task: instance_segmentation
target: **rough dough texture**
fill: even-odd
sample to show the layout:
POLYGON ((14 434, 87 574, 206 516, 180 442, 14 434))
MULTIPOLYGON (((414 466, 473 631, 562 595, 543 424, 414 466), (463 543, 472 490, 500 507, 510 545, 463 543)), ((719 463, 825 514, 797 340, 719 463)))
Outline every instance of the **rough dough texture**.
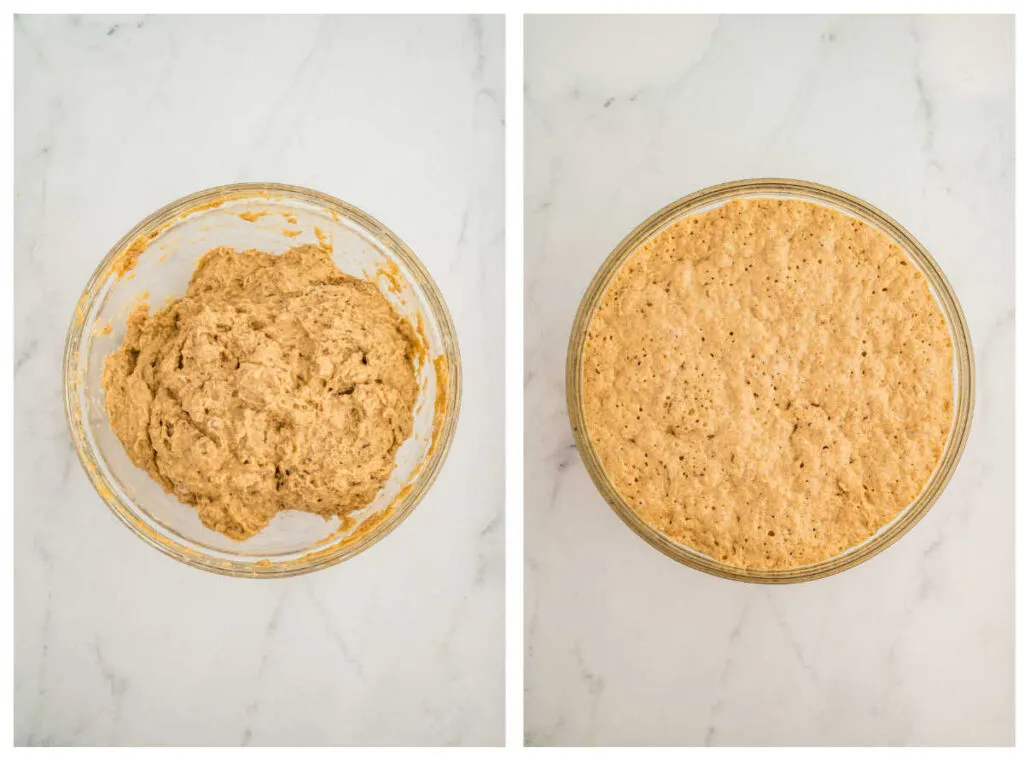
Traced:
POLYGON ((411 435, 417 387, 414 359, 420 346, 413 331, 372 284, 342 274, 325 251, 308 244, 279 255, 217 247, 202 256, 184 297, 151 316, 143 305, 130 316, 123 345, 106 359, 102 382, 110 424, 132 460, 181 501, 195 506, 203 524, 239 541, 254 535, 282 509, 298 509, 327 517, 344 515, 368 505, 394 469, 397 448, 411 435))
POLYGON ((952 344, 945 320, 921 273, 885 235, 858 220, 814 203, 786 200, 740 200, 678 222, 640 246, 610 282, 590 323, 584 351, 583 399, 587 430, 616 490, 644 521, 670 538, 732 566, 761 569, 798 567, 832 557, 870 537, 916 498, 937 463, 952 425, 952 344))

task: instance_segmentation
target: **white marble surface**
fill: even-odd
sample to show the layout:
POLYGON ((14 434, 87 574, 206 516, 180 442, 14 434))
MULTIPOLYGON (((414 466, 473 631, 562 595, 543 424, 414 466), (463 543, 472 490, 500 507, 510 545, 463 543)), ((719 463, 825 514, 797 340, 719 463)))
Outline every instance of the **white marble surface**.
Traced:
POLYGON ((806 17, 528 18, 526 27, 526 496, 527 586, 526 725, 529 744, 1009 744, 1013 739, 1013 316, 1012 21, 1005 18, 806 17), (972 435, 957 473, 933 511, 896 546, 848 573, 810 584, 770 588, 745 585, 703 575, 661 555, 633 534, 602 501, 575 452, 564 403, 563 366, 571 320, 587 283, 615 244, 649 213, 702 186, 752 176, 787 176, 814 180, 844 189, 885 209, 925 243, 948 275, 966 311, 977 357, 978 394, 972 435))
POLYGON ((495 744, 503 741, 503 532, 502 351, 493 348, 503 329, 503 28, 501 18, 22 17, 15 21, 16 336, 15 583, 15 743, 24 744, 495 744), (82 285, 110 246, 137 221, 166 202, 203 187, 242 180, 274 180, 314 187, 361 206, 400 234, 431 270, 453 312, 463 354, 465 390, 455 445, 437 482, 413 515, 381 543, 351 561, 301 579, 253 581, 219 577, 179 564, 149 548, 118 523, 91 488, 72 451, 61 404, 60 363, 65 333, 82 285))

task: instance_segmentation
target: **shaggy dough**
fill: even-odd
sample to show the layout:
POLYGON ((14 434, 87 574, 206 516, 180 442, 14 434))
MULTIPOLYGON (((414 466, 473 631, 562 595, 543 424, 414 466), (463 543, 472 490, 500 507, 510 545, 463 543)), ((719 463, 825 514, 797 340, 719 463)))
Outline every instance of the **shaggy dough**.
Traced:
POLYGON ((110 423, 132 461, 183 502, 194 505, 204 525, 240 541, 258 532, 283 508, 341 517, 369 504, 393 471, 397 449, 411 434, 417 386, 414 360, 421 348, 412 328, 395 313, 375 285, 341 274, 325 250, 305 244, 278 256, 254 250, 238 253, 229 248, 216 248, 202 256, 184 297, 151 316, 143 305, 129 317, 123 345, 106 359, 102 381, 110 423))
POLYGON ((886 236, 852 217, 812 203, 788 200, 741 200, 677 222, 642 245, 609 283, 589 326, 584 353, 583 399, 587 430, 614 487, 641 518, 664 535, 730 565, 757 569, 784 568, 816 563, 864 541, 898 515, 922 490, 942 452, 952 423, 952 347, 947 325, 921 274, 886 236))

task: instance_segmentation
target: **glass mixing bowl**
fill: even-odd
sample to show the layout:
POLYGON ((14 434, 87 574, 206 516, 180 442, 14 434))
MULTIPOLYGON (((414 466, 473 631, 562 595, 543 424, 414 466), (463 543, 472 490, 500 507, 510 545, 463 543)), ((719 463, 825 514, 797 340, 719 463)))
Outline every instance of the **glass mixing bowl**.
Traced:
POLYGON ((932 257, 918 241, 889 216, 860 199, 828 187, 804 181, 783 179, 756 179, 726 183, 698 191, 661 209, 634 229, 607 258, 591 282, 578 309, 570 337, 566 374, 567 396, 570 421, 582 460, 601 494, 623 520, 647 542, 675 560, 705 572, 730 579, 762 583, 793 583, 829 576, 863 562, 894 543, 922 518, 942 493, 958 463, 966 443, 973 413, 975 386, 973 353, 965 317, 950 285, 932 257), (953 347, 954 416, 948 439, 939 461, 921 492, 895 519, 865 541, 826 561, 780 570, 745 569, 729 565, 672 540, 643 521, 614 488, 601 463, 589 435, 582 399, 583 375, 583 354, 590 321, 609 283, 627 259, 644 242, 683 217, 708 211, 736 198, 789 198, 817 203, 857 218, 881 231, 903 250, 909 261, 923 273, 948 325, 953 347))
POLYGON ((63 372, 65 409, 77 455, 98 493, 121 521, 150 545, 192 566, 232 576, 269 577, 301 574, 335 564, 373 545, 406 518, 431 486, 445 460, 455 429, 461 396, 461 368, 454 324, 440 292, 421 262, 396 235, 366 213, 328 195, 299 187, 274 184, 239 184, 208 189, 173 202, 142 221, 115 245, 92 275, 78 303, 66 341, 63 372), (107 419, 101 380, 104 361, 123 341, 126 318, 140 301, 155 309, 184 294, 199 257, 217 245, 279 253, 302 243, 319 244, 330 250, 342 272, 375 282, 397 312, 415 325, 426 348, 418 369, 420 391, 414 411, 414 432, 398 451, 395 470, 373 502, 344 522, 290 510, 279 513, 263 531, 240 543, 202 525, 194 508, 180 502, 129 460, 107 419))

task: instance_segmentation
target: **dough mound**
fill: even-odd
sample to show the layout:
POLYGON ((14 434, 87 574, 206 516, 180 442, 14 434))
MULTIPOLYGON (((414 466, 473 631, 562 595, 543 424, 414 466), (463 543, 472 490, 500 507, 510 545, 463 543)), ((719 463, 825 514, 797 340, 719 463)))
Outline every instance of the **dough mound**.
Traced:
POLYGON ((417 388, 414 360, 421 347, 413 331, 372 284, 342 274, 324 250, 307 244, 278 256, 254 250, 239 253, 224 247, 211 250, 201 258, 184 297, 150 316, 145 305, 129 316, 124 344, 106 359, 102 381, 110 423, 132 461, 182 502, 194 505, 203 524, 239 541, 262 530, 277 512, 287 508, 340 518, 369 504, 393 471, 397 449, 411 435, 417 388))
POLYGON ((952 423, 953 357, 949 330, 922 274, 885 235, 856 219, 820 205, 793 200, 740 200, 679 221, 641 245, 611 280, 591 320, 584 351, 583 403, 587 429, 612 484, 640 518, 669 538, 732 566, 762 569, 787 568, 820 562, 864 541, 896 517, 922 490, 941 455, 952 423))

